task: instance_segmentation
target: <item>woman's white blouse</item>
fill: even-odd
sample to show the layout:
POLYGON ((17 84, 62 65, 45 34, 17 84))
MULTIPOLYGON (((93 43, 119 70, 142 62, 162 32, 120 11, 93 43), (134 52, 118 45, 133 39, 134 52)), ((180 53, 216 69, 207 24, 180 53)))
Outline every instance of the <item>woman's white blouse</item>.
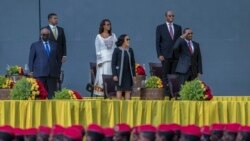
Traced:
POLYGON ((112 55, 113 51, 116 46, 115 43, 117 40, 116 36, 113 32, 112 35, 106 38, 103 38, 99 33, 96 37, 95 42, 96 53, 97 59, 97 64, 103 63, 103 62, 107 61, 111 61, 112 59, 112 55))

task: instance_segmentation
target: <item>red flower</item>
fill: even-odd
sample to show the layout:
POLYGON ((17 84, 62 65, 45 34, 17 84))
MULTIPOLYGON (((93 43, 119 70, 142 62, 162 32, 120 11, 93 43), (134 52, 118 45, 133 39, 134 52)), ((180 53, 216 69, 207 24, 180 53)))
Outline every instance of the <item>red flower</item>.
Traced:
POLYGON ((21 70, 20 75, 24 75, 24 71, 22 67, 21 70))
POLYGON ((47 99, 48 95, 47 91, 44 86, 43 83, 38 80, 36 80, 37 83, 39 87, 39 93, 40 91, 39 98, 40 99, 42 100, 47 99))
POLYGON ((13 88, 15 83, 12 81, 10 84, 10 88, 12 89, 13 88))
POLYGON ((206 100, 211 100, 213 97, 211 88, 205 83, 203 81, 204 87, 205 85, 205 90, 204 94, 206 98, 206 100))
POLYGON ((145 75, 145 71, 143 67, 140 65, 136 67, 136 74, 139 75, 145 75))
POLYGON ((82 99, 81 95, 79 94, 81 93, 76 92, 78 91, 72 90, 73 91, 75 96, 76 96, 77 99, 82 99))

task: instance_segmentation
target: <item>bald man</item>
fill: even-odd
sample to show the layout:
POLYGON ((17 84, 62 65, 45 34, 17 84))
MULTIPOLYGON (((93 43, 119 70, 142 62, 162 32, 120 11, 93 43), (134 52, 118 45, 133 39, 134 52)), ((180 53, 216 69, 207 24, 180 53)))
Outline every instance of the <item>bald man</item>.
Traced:
POLYGON ((60 63, 59 63, 61 60, 58 53, 58 49, 55 42, 49 40, 50 32, 47 28, 43 28, 41 31, 41 36, 40 40, 33 43, 32 44, 30 48, 29 59, 29 64, 30 74, 32 75, 43 83, 45 87, 48 92, 48 98, 51 99, 54 95, 54 93, 57 89, 57 81, 59 77, 60 67, 60 63))
POLYGON ((165 86, 166 88, 166 94, 170 96, 171 98, 171 95, 170 95, 167 83, 168 81, 167 75, 175 73, 176 63, 177 65, 178 54, 174 53, 173 48, 174 45, 176 41, 182 34, 182 27, 178 25, 173 23, 174 21, 174 16, 175 16, 173 11, 166 11, 165 14, 166 22, 162 24, 157 26, 156 33, 156 48, 158 59, 161 61, 163 70, 163 74, 162 78, 165 86))

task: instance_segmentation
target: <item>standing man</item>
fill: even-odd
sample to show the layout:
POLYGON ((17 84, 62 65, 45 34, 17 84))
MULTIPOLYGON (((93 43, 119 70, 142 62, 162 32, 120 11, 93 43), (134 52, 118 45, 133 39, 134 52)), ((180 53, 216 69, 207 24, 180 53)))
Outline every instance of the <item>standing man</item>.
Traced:
POLYGON ((176 73, 178 73, 179 77, 179 83, 184 85, 185 81, 190 81, 196 78, 201 76, 202 72, 202 61, 200 49, 198 42, 192 41, 193 34, 192 29, 188 28, 186 28, 185 30, 184 28, 183 34, 176 42, 174 46, 174 50, 179 54, 179 58, 176 69, 176 73))
POLYGON ((54 95, 54 93, 57 89, 57 81, 59 77, 60 69, 60 60, 58 52, 58 48, 56 44, 52 41, 49 40, 50 32, 47 28, 43 28, 41 31, 41 38, 39 41, 35 42, 31 45, 29 56, 29 69, 32 76, 33 76, 42 82, 48 92, 48 98, 51 99, 54 95))
MULTIPOLYGON (((50 13, 48 16, 48 21, 49 25, 45 28, 49 29, 51 34, 49 39, 52 41, 56 42, 57 44, 60 60, 60 70, 61 72, 61 67, 62 63, 65 63, 66 61, 66 40, 64 32, 64 29, 61 27, 57 26, 58 24, 58 18, 57 14, 53 13, 50 13)), ((59 83, 59 89, 61 89, 61 83, 63 82, 58 81, 59 83)))
POLYGON ((178 25, 173 23, 174 21, 174 15, 173 11, 167 11, 165 14, 166 19, 166 23, 162 24, 157 26, 156 33, 156 47, 158 59, 161 61, 163 70, 163 81, 166 89, 166 93, 169 94, 169 95, 171 99, 171 96, 169 92, 168 85, 167 86, 168 80, 167 75, 175 73, 175 69, 177 60, 178 58, 178 54, 175 54, 173 50, 173 47, 176 41, 181 35, 182 30, 181 26, 178 25))

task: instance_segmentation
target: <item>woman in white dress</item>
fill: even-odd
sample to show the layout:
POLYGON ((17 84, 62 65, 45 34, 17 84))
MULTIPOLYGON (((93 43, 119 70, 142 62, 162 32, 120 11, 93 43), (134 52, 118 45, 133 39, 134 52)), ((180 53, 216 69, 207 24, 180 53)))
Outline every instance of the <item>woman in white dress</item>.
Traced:
POLYGON ((111 63, 112 57, 113 52, 115 47, 116 47, 115 43, 117 40, 116 35, 113 33, 112 32, 111 24, 110 20, 106 19, 105 19, 101 21, 99 29, 99 33, 96 37, 95 42, 96 53, 97 59, 96 64, 97 62, 97 70, 94 89, 94 94, 99 96, 103 96, 103 81, 102 76, 103 74, 112 75, 111 63))

